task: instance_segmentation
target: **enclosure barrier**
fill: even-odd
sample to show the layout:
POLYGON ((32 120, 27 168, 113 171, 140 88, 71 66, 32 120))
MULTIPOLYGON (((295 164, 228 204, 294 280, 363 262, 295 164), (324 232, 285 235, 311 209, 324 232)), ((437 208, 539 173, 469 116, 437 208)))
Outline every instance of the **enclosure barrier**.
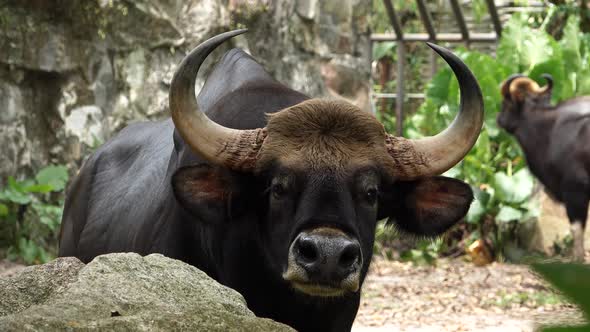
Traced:
MULTIPOLYGON (((371 90, 373 98, 380 99, 396 99, 395 113, 396 117, 396 132, 398 136, 403 136, 403 103, 405 98, 411 98, 424 99, 424 93, 406 93, 404 88, 405 42, 432 42, 465 43, 468 48, 473 42, 495 44, 500 38, 502 31, 502 25, 498 10, 499 6, 508 12, 523 11, 522 8, 511 8, 506 4, 497 5, 494 0, 485 0, 494 31, 483 33, 475 33, 469 31, 459 0, 449 0, 454 17, 461 33, 436 33, 432 18, 424 0, 416 0, 420 19, 427 33, 404 33, 397 14, 391 0, 382 0, 389 20, 394 33, 377 33, 371 34, 371 51, 374 42, 396 41, 397 54, 396 93, 377 93, 371 90)), ((436 54, 432 52, 429 59, 431 77, 436 73, 436 54)), ((544 3, 531 1, 528 5, 527 11, 543 7, 544 3)))

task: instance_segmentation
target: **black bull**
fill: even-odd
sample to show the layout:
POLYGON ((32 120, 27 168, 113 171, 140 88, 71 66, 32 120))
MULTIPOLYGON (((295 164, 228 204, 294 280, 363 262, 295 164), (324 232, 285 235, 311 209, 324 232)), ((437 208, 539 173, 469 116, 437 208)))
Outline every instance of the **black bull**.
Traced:
MULTIPOLYGON (((242 31, 222 34, 200 45, 184 60, 171 85, 171 110, 174 119, 130 125, 91 155, 69 187, 63 218, 59 256, 77 256, 86 263, 101 254, 116 252, 159 253, 194 265, 221 283, 240 291, 255 314, 288 324, 301 331, 349 331, 359 306, 360 290, 371 260, 376 221, 385 218, 401 230, 415 235, 434 236, 443 232, 465 216, 472 199, 471 187, 457 180, 436 176, 457 163, 473 145, 481 128, 483 113, 481 93, 473 75, 461 61, 447 50, 431 45, 451 66, 458 77, 461 89, 461 111, 449 129, 434 137, 413 141, 388 135, 374 117, 344 102, 312 99, 273 80, 259 64, 241 50, 234 49, 223 55, 194 103, 194 77, 202 61, 218 44, 242 31), (266 137, 252 167, 232 164, 218 157, 232 146, 217 139, 217 132, 231 132, 208 122, 198 130, 185 130, 185 125, 202 119, 185 118, 185 112, 199 114, 198 109, 214 122, 227 128, 244 129, 266 128, 255 133, 266 137), (193 141, 190 135, 203 133, 213 128, 213 132, 193 141), (207 154, 211 144, 219 144, 221 150, 207 154), (302 119, 300 123, 283 120, 287 115, 302 119), (194 108, 186 112, 179 111, 184 104, 194 108)), ((240 141, 238 146, 253 147, 240 141)))
POLYGON ((529 168, 545 187, 546 191, 555 199, 564 204, 571 226, 573 241, 573 257, 583 262, 585 253, 584 244, 584 231, 586 227, 590 194, 590 97, 578 97, 566 100, 556 105, 551 105, 553 81, 550 75, 544 74, 543 76, 549 83, 541 89, 535 81, 521 74, 515 74, 508 78, 502 86, 503 104, 497 119, 498 124, 516 138, 523 150, 529 168))

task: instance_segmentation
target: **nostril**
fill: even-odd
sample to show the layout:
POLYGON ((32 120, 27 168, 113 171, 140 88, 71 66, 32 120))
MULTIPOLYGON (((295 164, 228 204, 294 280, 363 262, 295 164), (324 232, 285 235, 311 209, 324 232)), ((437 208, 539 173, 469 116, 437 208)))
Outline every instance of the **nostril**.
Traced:
POLYGON ((313 262, 317 260, 318 256, 317 248, 314 242, 310 239, 300 239, 298 242, 298 246, 297 246, 299 258, 303 261, 309 263, 313 262))
POLYGON ((359 256, 359 250, 360 250, 358 246, 354 244, 350 244, 344 248, 341 254, 338 262, 339 266, 346 268, 350 267, 354 264, 355 264, 359 256))

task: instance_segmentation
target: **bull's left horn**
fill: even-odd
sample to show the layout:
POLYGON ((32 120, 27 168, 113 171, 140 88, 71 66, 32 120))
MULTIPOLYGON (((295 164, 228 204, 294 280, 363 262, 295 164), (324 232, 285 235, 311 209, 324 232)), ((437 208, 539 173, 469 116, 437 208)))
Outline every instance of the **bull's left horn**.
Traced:
POLYGON ((173 77, 169 93, 169 105, 173 121, 175 126, 186 143, 197 153, 212 163, 224 166, 234 170, 249 171, 254 167, 257 153, 264 139, 265 129, 243 130, 238 130, 225 127, 218 124, 209 119, 199 108, 195 94, 195 81, 198 70, 205 59, 214 49, 227 40, 248 30, 244 29, 224 33, 211 38, 199 45, 186 56, 179 66, 173 77))
POLYGON ((398 166, 398 178, 405 179, 413 179, 425 176, 431 176, 443 173, 458 163, 469 151, 477 140, 483 124, 483 98, 477 80, 467 66, 456 56, 448 50, 434 44, 426 43, 448 63, 456 76, 460 87, 460 106, 458 114, 448 128, 435 136, 412 140, 389 136, 387 140, 388 150, 398 166))

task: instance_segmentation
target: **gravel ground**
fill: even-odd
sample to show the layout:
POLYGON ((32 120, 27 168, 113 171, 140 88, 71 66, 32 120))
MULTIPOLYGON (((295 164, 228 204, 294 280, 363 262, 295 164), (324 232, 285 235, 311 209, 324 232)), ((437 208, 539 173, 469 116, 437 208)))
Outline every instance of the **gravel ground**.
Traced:
POLYGON ((436 267, 424 266, 415 266, 411 263, 377 260, 373 262, 370 273, 363 287, 363 295, 360 309, 353 327, 353 332, 388 331, 491 331, 516 332, 533 331, 540 325, 570 324, 583 323, 583 316, 559 295, 554 292, 525 266, 495 263, 482 267, 477 267, 460 259, 453 260, 439 260, 436 267))
MULTIPOLYGON (((540 325, 564 323, 569 325, 583 322, 583 316, 524 266, 494 263, 483 267, 477 267, 460 259, 450 260, 437 260, 437 267, 427 266, 416 266, 410 263, 377 259, 372 262, 370 273, 364 285, 361 305, 352 332, 385 332, 406 331, 410 332, 443 331, 475 331, 530 332, 540 325)), ((19 271, 24 266, 0 259, 0 277, 11 275, 19 271)))

